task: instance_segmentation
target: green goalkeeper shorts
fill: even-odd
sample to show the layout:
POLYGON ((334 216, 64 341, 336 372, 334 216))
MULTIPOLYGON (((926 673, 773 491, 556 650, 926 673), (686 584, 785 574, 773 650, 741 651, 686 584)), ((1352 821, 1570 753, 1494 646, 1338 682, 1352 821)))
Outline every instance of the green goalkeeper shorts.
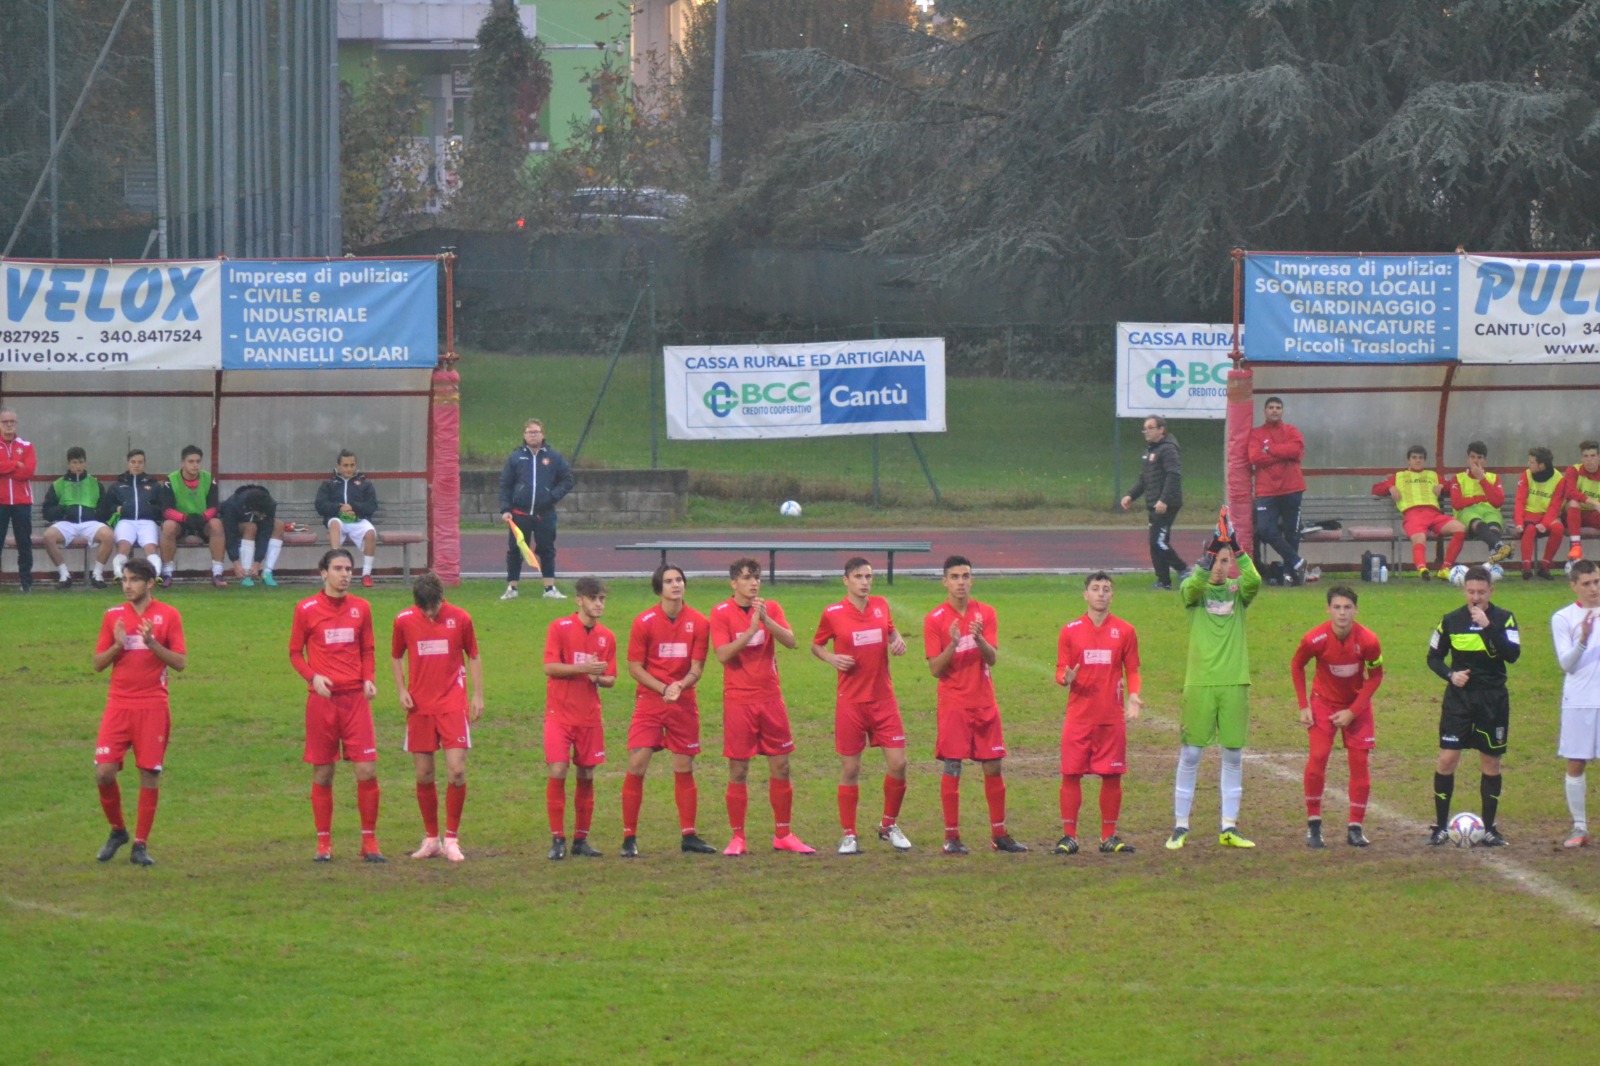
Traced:
POLYGON ((1245 685, 1198 685, 1185 687, 1181 726, 1181 744, 1204 747, 1218 740, 1223 748, 1242 748, 1246 746, 1249 712, 1248 703, 1249 687, 1245 685))

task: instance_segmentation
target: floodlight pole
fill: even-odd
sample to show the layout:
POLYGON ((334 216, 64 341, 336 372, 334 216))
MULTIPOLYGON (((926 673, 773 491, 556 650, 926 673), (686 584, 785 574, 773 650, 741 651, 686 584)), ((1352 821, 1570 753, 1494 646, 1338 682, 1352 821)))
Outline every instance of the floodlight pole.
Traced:
POLYGON ((713 185, 721 183, 722 139, 724 120, 724 73, 726 38, 726 12, 728 0, 716 0, 711 129, 709 156, 709 175, 713 185))
MULTIPOLYGON (((47 0, 47 52, 48 108, 50 139, 53 146, 56 141, 58 120, 56 11, 57 0, 47 0)), ((50 249, 52 258, 59 258, 59 168, 53 157, 49 167, 50 195, 50 249)))

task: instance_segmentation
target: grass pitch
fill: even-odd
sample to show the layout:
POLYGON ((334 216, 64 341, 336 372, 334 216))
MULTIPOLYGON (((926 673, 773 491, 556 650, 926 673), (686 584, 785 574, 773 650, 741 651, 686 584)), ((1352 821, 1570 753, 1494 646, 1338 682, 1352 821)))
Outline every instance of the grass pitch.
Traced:
MULTIPOLYGON (((571 604, 496 601, 499 584, 474 583, 451 594, 476 615, 484 650, 489 710, 474 734, 462 867, 405 859, 421 832, 388 673, 378 674, 385 867, 357 863, 354 789, 347 768, 338 774, 334 865, 315 866, 301 734, 303 687, 283 660, 294 591, 177 589, 167 597, 185 613, 191 669, 173 681, 174 736, 149 870, 92 861, 104 832, 89 765, 107 680, 88 665, 104 596, 82 592, 7 598, 11 649, 3 669, 7 851, 0 875, 0 992, 12 1018, 5 1062, 427 1061, 464 1053, 484 1062, 935 1061, 1439 1061, 1488 1036, 1517 1061, 1565 1061, 1591 1034, 1600 849, 1564 854, 1554 847, 1567 823, 1555 744, 1560 679, 1549 648, 1548 615, 1566 601, 1565 583, 1506 584, 1498 597, 1522 622, 1524 659, 1512 668, 1513 716, 1501 824, 1514 846, 1498 853, 1424 848, 1440 683, 1423 666, 1429 629, 1461 596, 1448 586, 1362 586, 1362 620, 1385 641, 1369 850, 1342 844, 1343 754, 1330 764, 1327 852, 1304 850, 1300 778, 1305 743, 1285 669, 1298 635, 1324 617, 1319 590, 1265 590, 1252 611, 1253 719, 1241 826, 1261 846, 1241 852, 1216 846, 1217 753, 1203 762, 1191 845, 1166 853, 1186 625, 1176 599, 1126 579, 1113 610, 1140 627, 1148 715, 1133 728, 1122 829, 1137 855, 1055 857, 1061 692, 1052 682, 1056 631, 1082 610, 1078 579, 984 580, 975 592, 1000 610, 1002 656, 995 675, 1008 735, 1009 826, 1032 854, 941 857, 932 686, 920 654, 921 616, 943 597, 931 580, 881 585, 914 647, 894 668, 914 761, 902 820, 917 849, 903 856, 870 838, 860 858, 837 857, 831 678, 803 649, 822 606, 840 597, 838 583, 768 586, 796 626, 803 648, 780 659, 797 736, 795 830, 822 853, 808 858, 767 852, 765 768, 751 768, 751 855, 739 860, 678 854, 669 767, 658 758, 647 785, 639 862, 618 860, 621 749, 632 693, 625 681, 605 699, 611 756, 597 787, 596 860, 548 863, 540 731, 544 626, 571 604)), ((701 831, 717 844, 727 841, 719 737, 720 673, 713 664, 700 694, 707 752, 699 764, 701 831)), ((619 633, 652 600, 644 581, 613 582, 606 622, 619 633)), ((982 844, 985 812, 975 769, 964 782, 963 822, 969 844, 982 844)), ((409 598, 395 587, 376 591, 381 667, 389 621, 409 598)), ((878 811, 881 760, 869 754, 863 779, 862 828, 878 811)), ((1477 807, 1477 774, 1470 754, 1458 779, 1458 810, 1477 807)), ((697 580, 689 602, 708 610, 726 585, 697 580)), ((1094 837, 1096 784, 1088 783, 1081 835, 1094 837)), ((131 769, 121 777, 130 817, 137 785, 131 769)))

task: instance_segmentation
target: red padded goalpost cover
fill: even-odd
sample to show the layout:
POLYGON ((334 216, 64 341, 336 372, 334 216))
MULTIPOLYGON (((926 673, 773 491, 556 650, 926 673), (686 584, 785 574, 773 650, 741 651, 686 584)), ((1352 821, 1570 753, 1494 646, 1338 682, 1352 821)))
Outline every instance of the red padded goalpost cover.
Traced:
POLYGON ((430 527, 429 531, 433 570, 447 587, 459 585, 461 568, 459 463, 460 459, 460 376, 452 367, 446 366, 435 371, 432 380, 431 422, 429 504, 430 527))
POLYGON ((1252 551, 1253 533, 1253 486, 1248 451, 1248 441, 1253 422, 1253 371, 1236 367, 1228 372, 1225 435, 1226 459, 1226 500, 1240 546, 1247 552, 1252 551))

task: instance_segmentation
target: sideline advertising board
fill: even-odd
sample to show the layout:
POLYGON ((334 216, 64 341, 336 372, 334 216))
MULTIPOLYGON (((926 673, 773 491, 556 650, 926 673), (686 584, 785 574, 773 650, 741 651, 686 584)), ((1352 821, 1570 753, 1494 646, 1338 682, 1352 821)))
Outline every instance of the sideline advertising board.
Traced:
POLYGON ((0 263, 0 371, 190 370, 432 368, 438 361, 437 261, 349 259, 290 261, 226 260, 95 263, 12 259, 0 263))
POLYGON ((1168 418, 1223 420, 1226 413, 1227 374, 1232 367, 1233 327, 1229 324, 1167 323, 1118 323, 1116 362, 1116 417, 1140 418, 1153 414, 1168 418))
POLYGON ((666 411, 668 438, 685 440, 756 439, 945 431, 945 357, 943 338, 901 338, 807 344, 767 345, 676 346, 663 348, 666 411))

